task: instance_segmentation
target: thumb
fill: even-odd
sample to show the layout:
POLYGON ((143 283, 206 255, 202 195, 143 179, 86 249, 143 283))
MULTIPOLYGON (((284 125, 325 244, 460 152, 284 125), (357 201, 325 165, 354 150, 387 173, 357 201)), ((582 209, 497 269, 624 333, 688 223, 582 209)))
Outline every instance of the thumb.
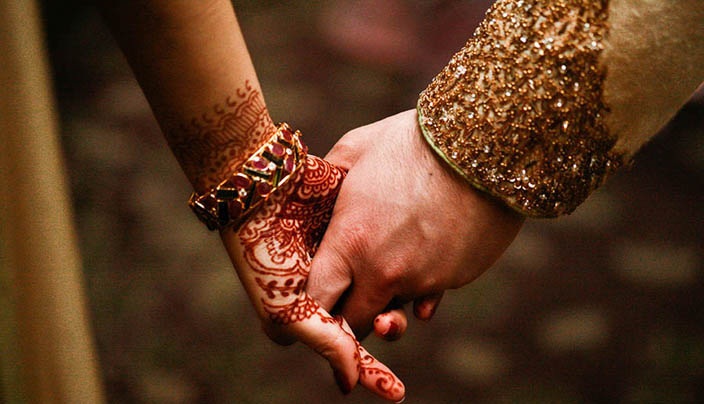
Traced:
POLYGON ((338 320, 329 315, 326 311, 322 309, 309 297, 304 292, 300 301, 307 301, 310 308, 315 310, 315 314, 305 320, 291 323, 285 326, 287 332, 292 335, 326 359, 332 368, 335 379, 341 391, 345 394, 349 393, 358 382, 360 374, 359 370, 360 366, 358 355, 358 343, 353 336, 344 330, 338 320))
POLYGON ((343 318, 330 316, 326 311, 321 308, 304 292, 301 296, 299 302, 305 302, 304 307, 308 310, 314 310, 311 316, 304 320, 290 323, 286 326, 302 342, 327 359, 333 369, 333 373, 338 384, 343 393, 348 394, 358 382, 371 391, 384 399, 397 402, 405 397, 405 387, 395 374, 387 367, 376 359, 359 344, 349 326, 343 318))
MULTIPOLYGON (((357 341, 358 357, 360 361, 359 374, 359 383, 382 398, 398 403, 404 401, 405 397, 405 386, 391 370, 375 358, 357 341)), ((338 316, 337 319, 343 331, 354 338, 354 334, 349 325, 343 318, 338 316)))
POLYGON ((331 221, 331 225, 326 233, 312 261, 306 287, 307 293, 317 301, 326 311, 331 311, 332 309, 351 284, 352 280, 352 272, 340 253, 332 246, 334 242, 335 232, 331 221))

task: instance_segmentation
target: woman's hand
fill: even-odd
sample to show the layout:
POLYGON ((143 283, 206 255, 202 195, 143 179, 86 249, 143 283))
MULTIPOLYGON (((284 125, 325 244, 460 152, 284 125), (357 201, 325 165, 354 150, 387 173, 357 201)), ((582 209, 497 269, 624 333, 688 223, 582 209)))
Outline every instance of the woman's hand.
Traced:
POLYGON ((433 314, 444 290, 463 286, 477 277, 493 264, 514 239, 523 222, 523 218, 471 186, 442 161, 422 138, 414 109, 352 131, 343 137, 326 157, 330 162, 349 171, 338 197, 330 224, 312 264, 307 290, 327 311, 335 307, 349 323, 361 339, 375 326, 379 334, 393 323, 403 331, 405 320, 399 310, 375 318, 378 314, 405 302, 414 301, 414 312, 420 319, 429 319, 433 314))
POLYGON ((358 382, 383 398, 394 401, 403 400, 406 388, 391 371, 367 352, 359 343, 344 319, 339 316, 333 317, 305 291, 312 258, 327 227, 344 175, 344 171, 317 157, 309 156, 298 176, 275 193, 236 232, 228 228, 220 233, 239 276, 262 321, 267 334, 279 342, 297 339, 305 343, 328 360, 333 369, 336 380, 342 391, 347 394, 358 382))

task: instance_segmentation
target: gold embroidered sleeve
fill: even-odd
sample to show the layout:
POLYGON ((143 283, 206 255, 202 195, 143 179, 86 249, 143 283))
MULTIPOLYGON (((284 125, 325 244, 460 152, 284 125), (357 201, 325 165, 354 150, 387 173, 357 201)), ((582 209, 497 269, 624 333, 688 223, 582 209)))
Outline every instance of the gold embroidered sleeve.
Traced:
MULTIPOLYGON (((628 0, 559 0, 555 1, 523 0, 499 0, 493 6, 473 36, 420 96, 418 107, 421 128, 430 145, 473 185, 499 198, 515 210, 532 217, 553 217, 571 212, 616 169, 621 166, 647 137, 635 142, 624 141, 625 133, 610 129, 615 123, 636 119, 636 115, 613 114, 608 97, 610 65, 604 56, 618 54, 628 62, 628 52, 621 52, 630 40, 612 47, 610 14, 615 8, 622 12, 628 0)), ((682 102, 696 87, 699 77, 691 80, 674 98, 682 102)), ((642 68, 639 61, 630 60, 632 65, 620 69, 623 77, 642 68)), ((674 114, 676 106, 662 109, 661 114, 674 114)), ((659 128, 654 124, 647 129, 651 135, 659 128)), ((660 126, 668 119, 660 117, 660 126)))

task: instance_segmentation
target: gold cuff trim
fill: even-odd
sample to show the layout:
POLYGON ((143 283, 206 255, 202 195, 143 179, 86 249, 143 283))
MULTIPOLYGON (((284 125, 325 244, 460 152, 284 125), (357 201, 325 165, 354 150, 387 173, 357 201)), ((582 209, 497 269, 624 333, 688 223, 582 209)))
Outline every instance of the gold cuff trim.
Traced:
POLYGON ((475 34, 420 96, 418 106, 420 124, 426 138, 437 152, 475 186, 496 196, 522 214, 534 217, 553 217, 571 212, 621 164, 623 157, 612 150, 617 138, 609 133, 604 117, 609 111, 603 100, 603 84, 606 72, 598 63, 607 30, 608 1, 578 0, 559 0, 552 2, 532 0, 499 0, 492 7, 475 34))

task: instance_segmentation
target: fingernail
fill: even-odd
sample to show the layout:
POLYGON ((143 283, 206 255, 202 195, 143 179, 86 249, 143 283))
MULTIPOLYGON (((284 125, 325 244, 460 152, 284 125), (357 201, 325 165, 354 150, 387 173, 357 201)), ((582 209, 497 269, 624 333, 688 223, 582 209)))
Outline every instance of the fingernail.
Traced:
POLYGON ((396 404, 400 404, 404 402, 406 398, 405 396, 400 400, 395 402, 396 404))
POLYGON ((428 304, 429 308, 427 308, 427 309, 429 313, 429 318, 431 318, 435 315, 436 309, 437 311, 438 305, 436 304, 428 304))
POLYGON ((333 373, 336 383, 342 394, 347 395, 351 392, 351 387, 346 377, 341 373, 337 370, 334 370, 333 373))
POLYGON ((393 321, 390 321, 387 329, 383 334, 384 338, 389 339, 393 339, 397 337, 399 332, 399 327, 397 323, 393 321))
POLYGON ((423 321, 429 321, 433 317, 436 310, 438 306, 427 302, 420 304, 416 309, 416 317, 423 321))

